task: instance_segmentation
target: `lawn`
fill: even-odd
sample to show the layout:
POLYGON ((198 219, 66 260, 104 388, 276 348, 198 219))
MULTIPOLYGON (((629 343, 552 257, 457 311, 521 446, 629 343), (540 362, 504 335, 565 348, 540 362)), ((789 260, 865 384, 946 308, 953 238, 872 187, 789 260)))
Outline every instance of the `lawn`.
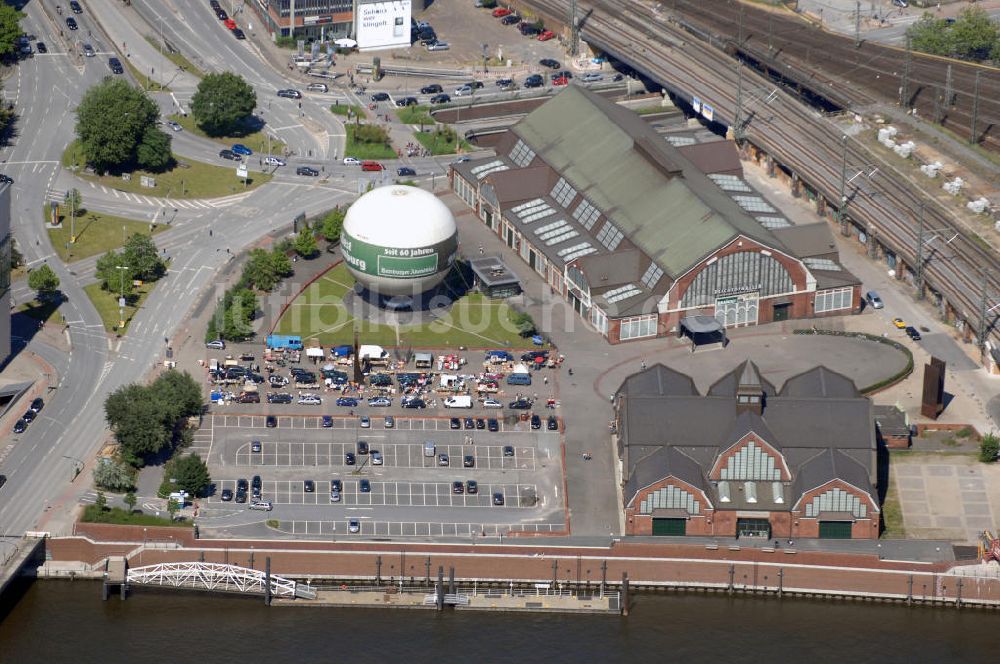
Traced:
POLYGON ((330 106, 330 111, 334 114, 341 116, 347 116, 350 111, 354 116, 361 117, 364 115, 364 108, 358 105, 349 105, 337 103, 330 106))
MULTIPOLYGON (((204 78, 205 73, 183 56, 180 52, 172 51, 164 43, 162 54, 170 61, 181 69, 199 78, 204 78)), ((155 38, 150 36, 146 36, 146 39, 154 48, 161 49, 161 42, 155 38)))
POLYGON ((880 537, 888 539, 899 539, 907 537, 903 521, 903 517, 895 483, 890 480, 882 507, 882 517, 884 526, 884 530, 880 537))
POLYGON ((408 106, 404 108, 397 109, 396 114, 400 121, 405 124, 418 125, 428 125, 432 126, 437 124, 433 117, 429 113, 429 108, 426 106, 408 106))
POLYGON ((31 318, 40 322, 45 323, 50 321, 62 324, 66 321, 58 311, 61 301, 54 299, 48 299, 42 302, 34 300, 21 304, 16 308, 14 313, 22 313, 31 318))
POLYGON ((127 333, 128 326, 132 318, 142 305, 149 294, 155 286, 155 282, 148 282, 134 289, 138 295, 138 299, 127 305, 124 310, 125 328, 118 329, 119 316, 118 301, 119 294, 103 290, 101 283, 95 283, 85 286, 84 290, 99 314, 108 332, 116 332, 120 336, 127 333))
MULTIPOLYGON (((525 346, 530 344, 521 338, 511 319, 515 312, 503 301, 492 300, 477 293, 466 295, 453 304, 441 318, 429 324, 394 327, 357 320, 361 342, 391 347, 401 346, 410 347, 445 348, 456 347, 479 348, 525 346)), ((356 320, 350 315, 343 303, 343 296, 353 287, 354 281, 344 265, 339 264, 310 285, 289 306, 275 328, 276 334, 295 334, 307 339, 316 339, 323 345, 353 344, 353 332, 356 320)))
POLYGON ((458 137, 457 133, 451 130, 447 131, 436 131, 415 132, 414 135, 421 144, 434 155, 455 154, 460 146, 463 152, 469 152, 472 148, 468 142, 458 137))
POLYGON ((148 91, 158 91, 169 92, 170 88, 162 85, 155 79, 155 75, 152 79, 142 73, 134 66, 129 58, 125 57, 120 59, 141 88, 148 91))
MULTIPOLYGON (((105 253, 110 250, 119 248, 124 244, 122 229, 127 237, 137 233, 150 235, 150 223, 84 210, 76 218, 75 224, 76 240, 75 244, 69 244, 72 229, 69 215, 63 206, 60 210, 61 227, 53 228, 47 225, 49 209, 43 211, 43 221, 46 225, 51 243, 61 260, 66 263, 74 262, 91 256, 105 253)), ((154 235, 168 228, 166 224, 156 224, 152 231, 154 235)))
POLYGON ((119 191, 146 195, 180 199, 221 197, 256 188, 272 179, 271 174, 256 172, 252 168, 245 186, 241 178, 237 178, 235 166, 224 166, 195 161, 178 161, 172 169, 163 173, 151 173, 139 170, 130 173, 127 181, 120 175, 99 175, 85 171, 85 158, 78 142, 74 140, 63 153, 62 164, 77 176, 119 191), (144 174, 155 179, 155 187, 142 187, 141 178, 144 174))
POLYGON ((148 526, 191 527, 191 522, 187 519, 175 520, 148 514, 131 512, 117 507, 102 510, 98 505, 87 505, 81 518, 81 522, 107 523, 125 525, 148 526))
POLYGON ((397 155, 391 145, 376 143, 359 142, 354 139, 355 124, 346 124, 346 139, 345 156, 352 156, 359 159, 395 159, 397 155))
POLYGON ((272 135, 269 142, 267 133, 262 129, 249 129, 245 132, 238 132, 231 136, 216 137, 207 135, 198 125, 192 113, 186 116, 175 114, 168 117, 169 119, 175 121, 188 131, 196 135, 216 142, 223 146, 228 147, 235 143, 240 143, 247 146, 256 153, 267 154, 269 145, 272 154, 279 155, 283 154, 286 145, 272 135))

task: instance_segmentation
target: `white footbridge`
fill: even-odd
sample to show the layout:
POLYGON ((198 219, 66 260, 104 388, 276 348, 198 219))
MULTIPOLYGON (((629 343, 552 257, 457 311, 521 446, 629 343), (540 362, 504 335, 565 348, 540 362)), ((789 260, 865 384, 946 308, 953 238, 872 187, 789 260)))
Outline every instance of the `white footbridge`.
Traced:
POLYGON ((201 562, 188 562, 184 563, 164 563, 127 569, 127 584, 132 585, 184 588, 204 591, 233 592, 255 594, 263 596, 267 595, 267 586, 270 585, 270 596, 277 597, 307 599, 316 599, 316 592, 308 585, 253 569, 233 565, 201 562))

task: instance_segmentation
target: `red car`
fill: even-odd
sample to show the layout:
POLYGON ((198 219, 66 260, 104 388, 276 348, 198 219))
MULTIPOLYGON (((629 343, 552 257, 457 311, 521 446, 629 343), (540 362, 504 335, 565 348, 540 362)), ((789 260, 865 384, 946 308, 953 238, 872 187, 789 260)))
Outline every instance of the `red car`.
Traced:
POLYGON ((554 76, 551 81, 552 86, 564 86, 568 85, 569 79, 565 76, 554 76))
POLYGON ((227 18, 224 22, 224 26, 230 30, 234 30, 238 27, 237 26, 236 22, 231 18, 227 18))
POLYGON ((538 37, 538 41, 547 41, 555 37, 555 33, 549 30, 544 30, 546 31, 541 32, 538 37))
POLYGON ((381 171, 385 169, 382 164, 376 161, 369 161, 367 160, 362 162, 361 166, 363 171, 381 171))
POLYGON ((492 15, 493 17, 500 18, 512 14, 513 10, 509 8, 504 8, 500 7, 502 8, 497 8, 493 10, 492 15))

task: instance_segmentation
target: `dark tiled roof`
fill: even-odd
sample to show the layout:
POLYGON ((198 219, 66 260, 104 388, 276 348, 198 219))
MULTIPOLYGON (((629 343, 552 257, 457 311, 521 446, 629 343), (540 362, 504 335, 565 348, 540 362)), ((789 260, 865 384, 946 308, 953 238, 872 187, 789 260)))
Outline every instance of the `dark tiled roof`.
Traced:
POLYGON ((645 447, 646 455, 633 460, 633 467, 629 473, 629 479, 626 485, 626 495, 633 497, 637 491, 668 476, 672 476, 703 490, 706 488, 706 481, 700 465, 677 449, 670 447, 645 447))
POLYGON ((859 393, 852 380, 841 374, 832 371, 825 367, 821 366, 806 371, 788 379, 781 389, 780 396, 796 398, 823 397, 848 398, 857 398, 859 393))
POLYGON ((708 174, 725 174, 742 176, 743 168, 737 151, 734 142, 723 140, 717 140, 677 147, 678 151, 695 165, 701 171, 708 174))

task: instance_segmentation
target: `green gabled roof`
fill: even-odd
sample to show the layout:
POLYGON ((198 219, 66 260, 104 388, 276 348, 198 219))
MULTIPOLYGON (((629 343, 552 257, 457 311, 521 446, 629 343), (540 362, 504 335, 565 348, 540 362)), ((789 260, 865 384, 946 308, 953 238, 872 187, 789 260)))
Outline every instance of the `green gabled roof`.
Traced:
MULTIPOLYGON (((783 245, 766 229, 741 209, 729 196, 634 113, 577 85, 571 85, 521 120, 513 129, 544 161, 561 174, 619 227, 631 241, 660 265, 670 277, 677 278, 712 252, 741 234, 781 250, 783 245)), ((592 231, 596 234, 600 227, 599 223, 592 231)))

